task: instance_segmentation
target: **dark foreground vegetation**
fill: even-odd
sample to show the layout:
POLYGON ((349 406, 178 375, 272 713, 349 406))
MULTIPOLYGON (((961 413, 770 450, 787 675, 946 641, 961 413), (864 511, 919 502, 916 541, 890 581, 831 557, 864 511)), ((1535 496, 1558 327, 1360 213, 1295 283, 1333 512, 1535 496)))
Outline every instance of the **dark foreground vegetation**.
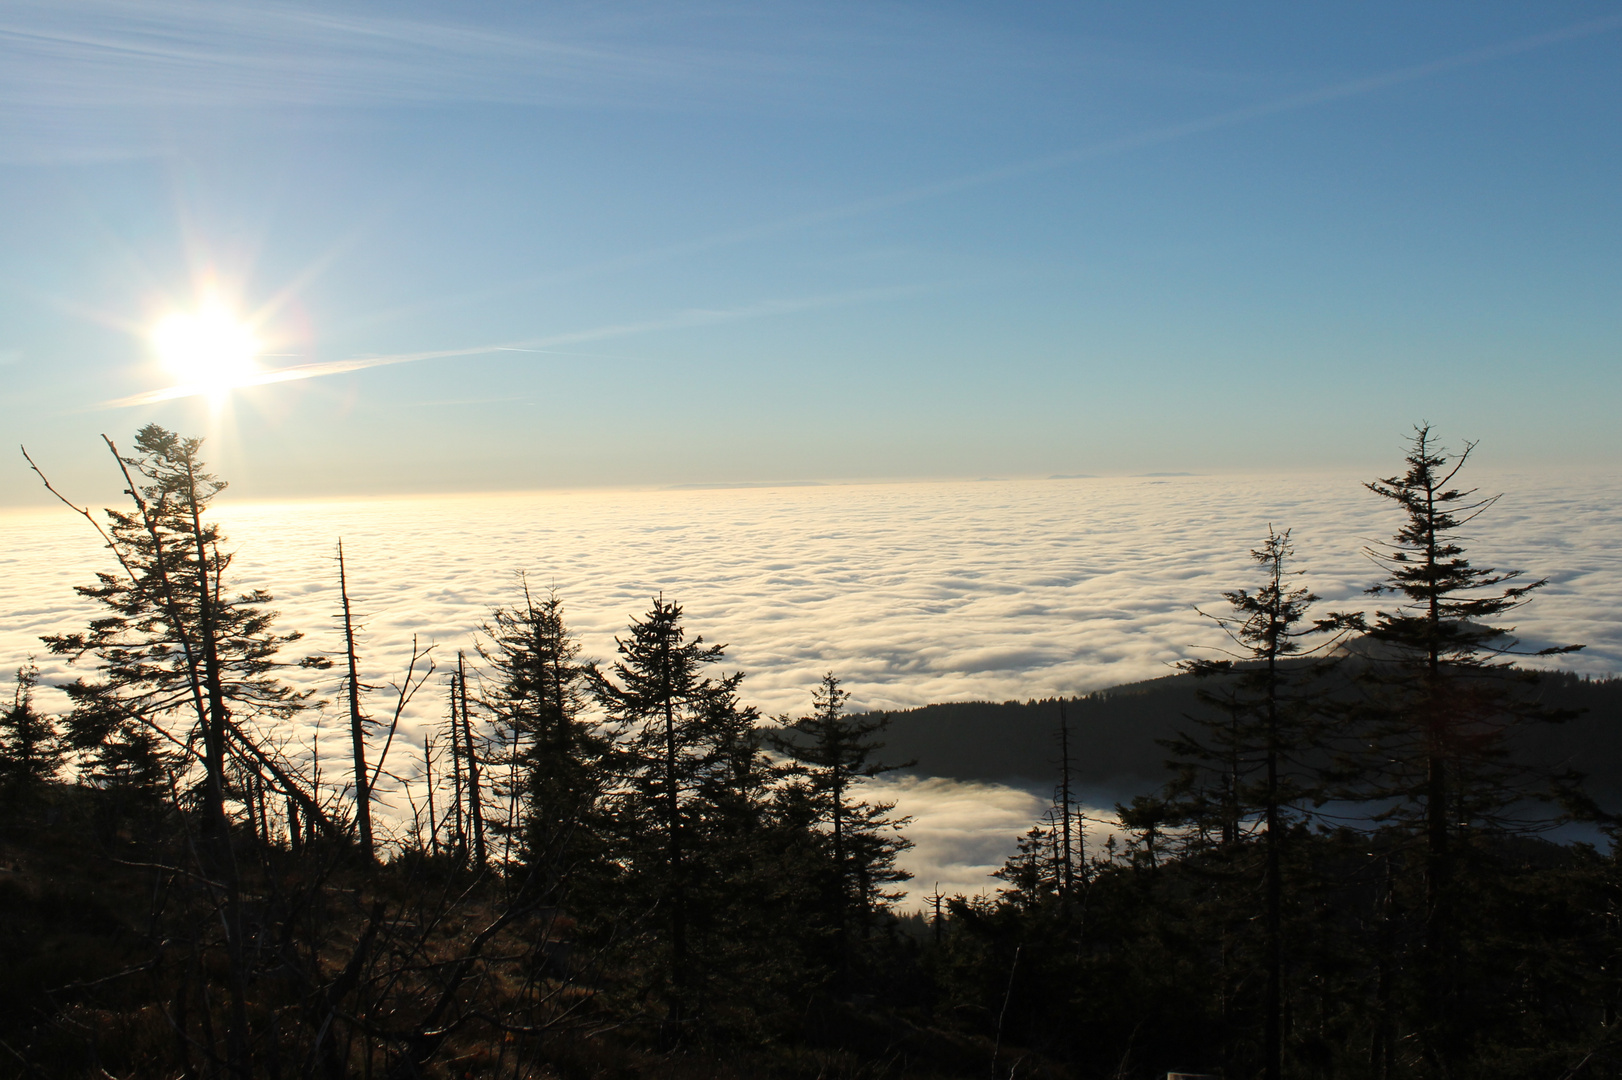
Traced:
POLYGON ((763 724, 715 647, 687 634, 680 606, 660 598, 626 630, 612 664, 583 661, 555 597, 529 594, 493 610, 473 649, 440 666, 417 648, 388 692, 365 684, 347 586, 341 590, 344 655, 288 660, 299 637, 276 630, 268 594, 229 591, 230 556, 205 511, 222 484, 203 470, 198 443, 149 426, 119 461, 134 503, 104 526, 117 563, 80 591, 103 607, 87 628, 45 639, 84 670, 61 718, 40 713, 26 666, 0 727, 0 1077, 1155 1077, 1173 1069, 1239 1077, 1613 1077, 1622 1075, 1622 877, 1611 822, 1545 733, 1572 719, 1571 700, 1611 700, 1616 686, 1532 675, 1499 622, 1542 583, 1471 565, 1458 530, 1493 502, 1453 483, 1460 464, 1417 430, 1402 473, 1368 485, 1397 509, 1396 538, 1378 551, 1377 611, 1322 613, 1294 577, 1289 533, 1270 533, 1254 554, 1258 578, 1211 614, 1227 650, 1184 666, 1190 700, 1162 730, 1163 784, 1118 806, 1115 828, 1082 814, 1074 790, 1106 733, 1089 702, 1052 702, 1053 810, 1021 840, 994 897, 932 896, 923 915, 896 912, 905 822, 861 784, 904 763, 880 760, 887 717, 852 713, 833 674, 812 692, 808 716, 763 724), (289 664, 332 674, 345 752, 319 760, 293 736, 314 699, 285 678, 289 664), (443 694, 443 722, 418 746, 400 726, 418 694, 443 694), (409 820, 376 813, 380 790, 405 798, 409 820))

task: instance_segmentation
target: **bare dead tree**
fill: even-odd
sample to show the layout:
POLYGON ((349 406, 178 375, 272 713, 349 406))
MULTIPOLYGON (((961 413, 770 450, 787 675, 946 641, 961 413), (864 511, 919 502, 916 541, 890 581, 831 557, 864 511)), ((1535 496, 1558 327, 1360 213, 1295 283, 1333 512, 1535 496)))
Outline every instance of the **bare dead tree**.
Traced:
POLYGON ((464 753, 462 747, 460 729, 460 695, 464 689, 460 680, 454 673, 450 680, 449 702, 450 706, 449 730, 451 741, 451 752, 453 780, 453 815, 452 850, 458 862, 465 862, 468 850, 467 832, 464 826, 464 792, 463 775, 464 753))
POLYGON ((486 863, 485 833, 478 759, 471 726, 464 653, 459 650, 457 678, 460 690, 462 741, 466 757, 468 792, 468 814, 472 835, 472 858, 474 865, 482 868, 486 863))
POLYGON ((434 646, 420 647, 418 639, 414 634, 412 645, 412 653, 402 680, 392 686, 395 691, 395 704, 382 749, 367 781, 367 792, 375 793, 380 776, 384 774, 384 766, 405 710, 420 689, 428 682, 436 668, 430 654, 434 646), (417 669, 426 660, 426 669, 418 676, 417 669))
POLYGON ((367 858, 375 858, 371 811, 371 785, 366 762, 366 728, 369 720, 363 713, 361 698, 363 691, 372 689, 360 683, 354 623, 347 581, 343 544, 340 538, 337 547, 337 561, 339 573, 343 631, 347 669, 345 689, 349 713, 354 764, 355 814, 360 846, 367 858))
MULTIPOLYGON (((1073 799, 1068 719, 1064 698, 1059 699, 1061 751, 1060 756, 1061 780, 1059 794, 1062 841, 1062 849, 1060 859, 1060 888, 1063 895, 1068 898, 1073 890, 1076 861, 1076 851, 1072 839, 1073 799)), ((1085 876, 1085 851, 1083 847, 1083 875, 1085 876)))
POLYGON ((428 849, 432 855, 438 856, 438 838, 439 824, 435 809, 434 796, 434 784, 432 772, 432 733, 425 730, 423 740, 423 759, 429 830, 428 849))

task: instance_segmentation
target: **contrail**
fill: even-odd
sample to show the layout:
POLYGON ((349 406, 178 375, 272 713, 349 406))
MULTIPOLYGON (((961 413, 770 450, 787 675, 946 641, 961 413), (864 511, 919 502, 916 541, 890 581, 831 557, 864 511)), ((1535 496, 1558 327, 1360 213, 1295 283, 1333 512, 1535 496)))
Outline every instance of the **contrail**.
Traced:
POLYGON ((1268 101, 1085 146, 944 179, 930 183, 621 256, 447 299, 443 302, 454 305, 532 289, 539 286, 603 274, 724 247, 760 240, 821 224, 848 219, 1090 160, 1097 160, 1334 101, 1343 100, 1570 41, 1622 29, 1622 14, 1579 22, 1545 32, 1427 62, 1331 84, 1268 101))
POLYGON ((1187 136, 1231 127, 1264 117, 1286 113, 1332 101, 1342 100, 1576 39, 1622 29, 1622 14, 1586 21, 1508 42, 1419 64, 1328 85, 1281 98, 1088 146, 948 179, 808 216, 807 221, 846 217, 984 185, 1077 162, 1113 156, 1135 149, 1167 143, 1187 136))
MULTIPOLYGON (((616 324, 533 339, 449 349, 361 357, 299 365, 268 371, 232 382, 230 390, 309 379, 378 367, 428 360, 478 356, 502 352, 546 352, 552 347, 662 330, 728 323, 922 293, 946 286, 924 285, 879 288, 821 296, 768 301, 740 308, 719 310, 693 309, 662 319, 616 324)), ((195 385, 179 385, 99 403, 94 410, 139 406, 220 392, 219 388, 195 385)))
MULTIPOLYGON (((1096 160, 1333 101, 1342 100, 1567 42, 1622 29, 1621 14, 1593 19, 1439 59, 1327 85, 1280 98, 1091 145, 945 179, 931 183, 663 247, 525 281, 495 291, 464 295, 460 300, 487 297, 551 282, 609 272, 712 249, 748 242, 815 225, 855 217, 1090 160, 1096 160)), ((774 301, 726 311, 689 311, 667 319, 615 325, 528 340, 463 348, 345 359, 277 369, 234 384, 233 388, 273 384, 423 360, 478 356, 503 351, 544 351, 546 347, 655 331, 743 320, 924 291, 917 286, 785 301, 774 301)), ((177 386, 104 402, 97 409, 138 406, 214 392, 205 387, 177 386)))

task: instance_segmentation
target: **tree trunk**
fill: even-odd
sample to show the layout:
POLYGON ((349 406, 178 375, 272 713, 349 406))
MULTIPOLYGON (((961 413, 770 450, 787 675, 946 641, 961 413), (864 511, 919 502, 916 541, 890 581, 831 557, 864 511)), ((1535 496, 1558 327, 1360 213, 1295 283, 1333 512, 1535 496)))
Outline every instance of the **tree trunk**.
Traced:
POLYGON ((458 681, 460 686, 462 738, 466 758, 468 785, 468 814, 472 833, 473 861, 476 866, 483 867, 487 862, 478 762, 472 737, 463 652, 458 652, 458 681))
POLYGON ((375 857, 370 807, 371 795, 366 759, 365 722, 360 703, 360 685, 358 677, 358 663, 352 618, 351 603, 347 592, 346 569, 341 539, 338 544, 338 561, 347 667, 347 693, 349 709, 354 767, 356 819, 360 845, 367 859, 375 857))
POLYGON ((1062 852, 1060 866, 1060 888, 1067 901, 1073 889, 1075 866, 1075 850, 1072 837, 1072 805, 1071 766, 1067 712, 1062 696, 1059 700, 1061 747, 1061 775, 1060 796, 1061 806, 1062 852))

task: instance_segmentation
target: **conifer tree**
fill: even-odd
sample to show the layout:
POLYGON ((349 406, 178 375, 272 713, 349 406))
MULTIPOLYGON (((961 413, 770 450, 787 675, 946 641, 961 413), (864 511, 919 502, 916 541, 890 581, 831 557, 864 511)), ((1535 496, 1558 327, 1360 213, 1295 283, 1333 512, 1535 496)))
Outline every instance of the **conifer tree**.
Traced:
POLYGON ((690 884, 689 923, 693 979, 702 981, 700 999, 712 1013, 757 1014, 774 1009, 803 1009, 804 994, 820 975, 808 937, 808 920, 815 917, 807 898, 812 831, 803 815, 785 813, 776 798, 784 769, 766 753, 766 731, 759 724, 759 710, 740 701, 736 676, 713 681, 715 692, 704 701, 702 725, 710 749, 696 764, 696 780, 689 819, 690 884))
POLYGON ((597 803, 607 782, 609 742, 582 714, 586 701, 586 669, 579 659, 580 649, 565 623, 562 602, 555 593, 539 599, 532 596, 527 582, 522 581, 522 603, 493 609, 478 650, 491 672, 491 683, 483 698, 504 743, 511 772, 505 793, 516 805, 504 829, 517 844, 519 861, 541 876, 545 888, 554 889, 584 862, 601 856, 597 803))
POLYGON ((13 809, 21 809, 36 796, 46 783, 56 778, 63 756, 60 737, 52 718, 37 711, 32 700, 39 672, 31 661, 17 671, 13 702, 0 715, 0 800, 13 809))
POLYGON ((474 737, 474 730, 471 714, 464 652, 458 651, 456 678, 459 690, 457 695, 461 708, 460 723, 467 789, 467 817, 471 843, 472 864, 481 868, 486 865, 487 859, 485 811, 479 749, 474 737))
POLYGON ((1397 806, 1388 815, 1411 829, 1420 844, 1423 878, 1420 1006, 1424 1052, 1432 1071, 1447 1076, 1463 1053, 1456 997, 1459 987, 1459 928, 1455 923, 1459 862, 1476 838, 1548 826, 1555 816, 1525 817, 1526 803, 1549 794, 1542 780, 1511 760, 1515 736, 1529 724, 1565 718, 1536 704, 1521 689, 1530 676, 1512 669, 1515 656, 1554 656, 1582 648, 1573 644, 1522 652, 1511 628, 1492 623, 1523 604, 1547 579, 1523 582, 1522 571, 1475 567, 1465 554, 1462 530, 1496 504, 1501 497, 1454 485, 1476 444, 1453 454, 1438 444, 1428 424, 1420 424, 1409 440, 1405 472, 1366 483, 1366 489, 1395 504, 1403 519, 1389 546, 1367 551, 1385 575, 1368 593, 1397 600, 1393 609, 1377 611, 1369 634, 1375 645, 1368 679, 1375 702, 1365 740, 1375 748, 1366 795, 1397 806))
POLYGON ((461 865, 467 860, 469 831, 464 823, 465 804, 464 789, 464 772, 465 754, 462 748, 461 723, 461 694, 464 688, 458 672, 452 672, 448 679, 448 730, 452 776, 451 807, 447 812, 450 828, 450 850, 454 859, 461 865))
POLYGON ((1200 691, 1200 699, 1217 714, 1203 723, 1203 735, 1182 734, 1167 745, 1181 774, 1171 790, 1186 820, 1201 822, 1214 810, 1220 839, 1219 852, 1246 873, 1238 848, 1251 821, 1260 827, 1264 982, 1262 1058, 1264 1080, 1279 1080, 1282 1074, 1284 848, 1289 828, 1306 817, 1308 804, 1324 790, 1317 776, 1325 762, 1318 735, 1325 664, 1304 662, 1363 626, 1360 615, 1339 614, 1308 622, 1309 607, 1319 598, 1304 587, 1292 586, 1294 550, 1288 529, 1279 534, 1270 527, 1263 545, 1249 553, 1264 578, 1257 589, 1224 592, 1232 614, 1212 617, 1230 640, 1229 658, 1184 661, 1180 668, 1219 685, 1200 691))
MULTIPOLYGON (((181 748, 200 743, 204 816, 209 835, 219 844, 226 833, 226 763, 229 753, 242 752, 268 773, 309 818, 328 828, 326 814, 284 763, 258 744, 243 722, 287 719, 308 705, 310 694, 295 691, 277 676, 280 649, 301 639, 301 633, 276 633, 270 594, 260 589, 232 596, 223 582, 232 560, 217 526, 206 518, 210 503, 227 485, 205 469, 199 439, 186 439, 153 424, 138 432, 133 456, 125 457, 108 441, 128 486, 135 512, 107 511, 109 540, 124 573, 99 572, 97 584, 76 590, 110 610, 86 631, 43 637, 51 651, 77 661, 90 654, 97 658, 98 681, 79 680, 63 687, 75 704, 67 720, 73 742, 83 748, 122 743, 128 752, 108 746, 110 758, 149 759, 155 737, 181 748)), ((323 658, 305 657, 305 666, 327 666, 323 658)))
MULTIPOLYGON (((1160 795, 1133 795, 1128 804, 1115 803, 1115 814, 1123 829, 1130 834, 1127 843, 1127 853, 1130 864, 1134 869, 1153 871, 1157 869, 1167 854, 1168 832, 1186 820, 1186 811, 1160 795)), ((1109 862, 1115 860, 1112 844, 1106 854, 1109 862)))
POLYGON ((1017 841, 1016 851, 993 876, 1007 882, 1007 887, 998 891, 1004 902, 1023 908, 1036 909, 1052 898, 1062 901, 1068 915, 1070 901, 1074 899, 1078 877, 1084 886, 1090 877, 1086 864, 1085 815, 1077 804, 1072 773, 1071 731, 1065 699, 1057 700, 1059 719, 1057 734, 1059 779, 1050 803, 1041 821, 1017 841))
POLYGON ((1054 800, 1059 822, 1057 861, 1060 893, 1068 900, 1073 891, 1078 868, 1084 884, 1087 878, 1085 828, 1084 817, 1076 806, 1072 780, 1072 760, 1069 722, 1065 702, 1062 696, 1058 702, 1060 721, 1059 757, 1060 777, 1054 800))
MULTIPOLYGON (((134 454, 126 457, 107 439, 135 512, 107 511, 108 529, 102 530, 124 573, 98 573, 98 583, 76 590, 108 610, 85 631, 43 638, 51 651, 75 662, 94 655, 99 678, 63 686, 75 706, 66 721, 76 745, 94 750, 102 763, 152 776, 159 737, 179 751, 172 758, 186 770, 200 764, 201 871, 222 883, 230 1015, 226 1028, 226 1059, 232 1071, 246 1075, 252 1035, 249 1018, 245 929, 227 799, 233 788, 227 767, 245 761, 270 775, 309 820, 331 828, 323 809, 278 756, 259 744, 250 729, 256 722, 288 720, 307 705, 310 694, 297 692, 277 676, 279 651, 302 635, 276 633, 268 592, 228 593, 224 581, 232 559, 207 511, 226 483, 205 469, 200 443, 149 423, 136 436, 134 454)), ((329 666, 323 658, 305 657, 307 666, 329 666)), ((100 528, 89 510, 78 511, 100 528)))
POLYGON ((910 818, 893 816, 894 801, 872 802, 858 797, 860 782, 909 766, 884 764, 873 757, 884 746, 876 737, 890 722, 885 714, 849 714, 845 707, 850 695, 841 688, 840 680, 830 672, 813 691, 813 712, 784 725, 771 739, 772 746, 795 761, 794 769, 815 809, 814 824, 826 832, 829 860, 829 916, 839 935, 842 966, 848 962, 849 938, 864 936, 890 909, 899 894, 886 888, 912 877, 896 866, 897 856, 912 845, 900 832, 910 818))
POLYGON ((717 718, 731 719, 715 703, 736 693, 742 674, 713 679, 703 672, 724 657, 724 646, 705 646, 702 636, 687 640, 680 606, 659 597, 643 620, 633 620, 626 636, 616 638, 618 657, 608 673, 589 669, 592 692, 611 720, 629 728, 630 789, 623 801, 621 825, 634 831, 627 839, 635 880, 648 884, 666 930, 672 1019, 682 1021, 693 980, 689 933, 694 884, 700 781, 718 753, 717 718))
POLYGON ((1063 863, 1057 851, 1062 841, 1052 825, 1036 824, 1016 841, 1016 852, 1005 860, 1005 864, 991 875, 1007 883, 1006 887, 999 890, 999 900, 1022 909, 1035 909, 1051 898, 1063 894, 1063 863))

